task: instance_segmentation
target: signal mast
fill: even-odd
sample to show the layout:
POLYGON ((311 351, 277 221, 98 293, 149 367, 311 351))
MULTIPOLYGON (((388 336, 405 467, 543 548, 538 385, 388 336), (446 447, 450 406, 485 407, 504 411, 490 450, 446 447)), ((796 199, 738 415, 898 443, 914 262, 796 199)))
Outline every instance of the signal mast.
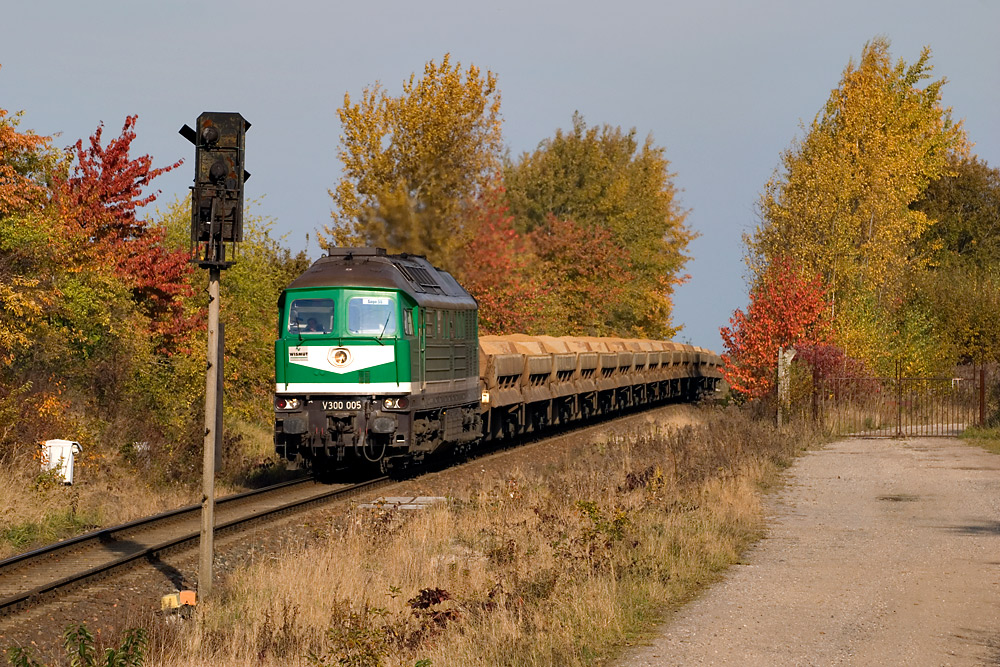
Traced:
POLYGON ((211 595, 214 548, 214 485, 216 468, 221 464, 224 333, 220 324, 220 295, 219 288, 221 272, 234 264, 238 245, 243 239, 243 185, 250 175, 244 168, 245 134, 251 125, 239 113, 204 112, 198 117, 195 130, 184 124, 179 133, 195 145, 195 179, 192 187, 191 260, 209 272, 209 297, 202 512, 198 585, 199 594, 203 599, 211 595))

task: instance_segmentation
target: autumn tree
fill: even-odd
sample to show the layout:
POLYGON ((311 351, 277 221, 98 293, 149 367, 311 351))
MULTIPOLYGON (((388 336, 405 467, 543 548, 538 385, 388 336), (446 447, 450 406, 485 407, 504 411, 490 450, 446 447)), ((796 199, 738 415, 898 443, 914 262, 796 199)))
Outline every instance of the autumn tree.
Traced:
POLYGON ((252 208, 244 218, 244 232, 237 263, 227 271, 226 279, 221 283, 221 295, 224 305, 221 319, 226 328, 226 381, 236 399, 229 411, 244 420, 271 425, 273 417, 272 395, 274 391, 274 340, 278 314, 277 302, 281 292, 312 264, 305 252, 291 253, 275 232, 275 220, 253 212, 252 208))
POLYGON ((160 191, 149 189, 153 179, 181 165, 181 161, 165 167, 153 168, 150 155, 130 156, 137 116, 129 116, 125 120, 121 134, 102 145, 103 124, 99 125, 86 144, 80 139, 71 149, 76 162, 68 177, 57 183, 57 199, 62 219, 67 222, 79 243, 78 250, 81 260, 112 268, 114 275, 127 286, 137 307, 150 319, 150 332, 167 352, 184 339, 193 322, 183 317, 181 298, 192 292, 188 279, 192 270, 186 252, 167 250, 163 244, 162 232, 136 214, 155 200, 160 191))
POLYGON ((503 200, 502 187, 486 191, 472 212, 469 223, 471 238, 461 251, 457 277, 479 302, 480 326, 483 333, 492 334, 521 333, 559 335, 606 335, 611 333, 608 324, 623 316, 625 288, 632 278, 621 261, 625 251, 617 245, 609 229, 587 228, 571 220, 560 220, 552 216, 528 234, 519 231, 503 200))
POLYGON ((822 381, 836 378, 853 379, 856 387, 858 381, 868 380, 872 387, 876 384, 870 373, 863 363, 858 360, 847 356, 839 346, 829 343, 799 342, 794 345, 795 355, 793 361, 796 365, 808 367, 812 381, 822 381))
POLYGON ((685 278, 680 274, 687 259, 684 252, 694 234, 685 224, 686 213, 679 208, 669 166, 662 148, 655 146, 651 136, 640 142, 634 129, 626 131, 614 126, 588 127, 581 116, 575 113, 570 131, 557 130, 555 136, 542 142, 536 150, 508 163, 504 171, 507 199, 519 231, 558 243, 548 243, 547 262, 555 280, 567 286, 562 295, 564 302, 581 315, 586 309, 585 300, 594 296, 593 289, 574 291, 568 275, 559 275, 568 265, 585 272, 587 263, 603 265, 590 267, 591 271, 619 276, 601 287, 616 293, 616 307, 592 316, 601 320, 573 324, 604 332, 641 337, 669 337, 677 331, 671 322, 672 289, 685 278), (602 239, 608 251, 592 255, 580 248, 573 248, 559 238, 558 226, 571 224, 581 230, 576 239, 602 239), (630 277, 627 282, 620 280, 623 271, 630 277))
POLYGON ((0 108, 0 218, 16 213, 23 213, 41 208, 47 200, 48 192, 45 181, 52 171, 54 164, 58 159, 51 150, 51 138, 30 132, 20 132, 18 128, 22 114, 18 113, 12 115, 8 110, 0 108))
POLYGON ((773 389, 776 377, 778 349, 794 346, 830 343, 829 308, 822 278, 803 269, 787 258, 779 257, 760 275, 750 291, 750 300, 746 311, 736 310, 730 320, 730 326, 719 329, 725 346, 723 374, 733 390, 750 397, 761 397, 773 389))
POLYGON ((330 194, 334 203, 333 224, 324 228, 320 243, 344 246, 373 245, 385 247, 391 252, 407 252, 425 255, 434 263, 453 270, 452 255, 466 241, 465 222, 469 210, 499 167, 501 151, 500 95, 495 74, 470 65, 465 71, 446 54, 440 63, 427 62, 422 78, 412 74, 397 97, 392 95, 378 83, 365 89, 357 103, 347 93, 338 114, 343 128, 338 154, 343 166, 343 177, 330 194))
POLYGON ((479 308, 479 329, 481 334, 551 333, 553 317, 548 299, 552 287, 542 284, 535 270, 535 258, 531 253, 529 240, 515 228, 514 221, 503 200, 503 188, 497 182, 482 193, 469 212, 468 226, 469 240, 457 254, 455 264, 456 278, 476 298, 479 308))
POLYGON ((550 214, 544 224, 535 228, 528 236, 536 259, 535 272, 550 291, 551 324, 548 333, 563 335, 605 336, 619 334, 616 324, 630 321, 634 315, 629 305, 629 286, 635 278, 628 261, 628 250, 617 243, 611 230, 600 227, 587 227, 573 220, 562 220, 550 214))
MULTIPOLYGON (((204 322, 205 293, 192 288, 192 273, 188 259, 190 201, 177 201, 153 224, 142 210, 158 193, 150 188, 164 168, 155 168, 150 156, 132 157, 135 117, 128 117, 120 136, 104 136, 103 128, 64 151, 53 150, 49 139, 18 128, 19 117, 0 110, 0 404, 0 454, 8 464, 20 463, 28 479, 37 475, 37 462, 30 459, 41 439, 74 436, 115 470, 127 465, 129 443, 148 442, 151 459, 144 473, 175 479, 191 475, 201 455, 205 349, 184 338, 204 322)), ((281 289, 307 265, 305 256, 291 254, 270 231, 268 221, 249 215, 240 257, 223 282, 224 318, 227 326, 227 416, 233 427, 246 420, 269 429, 269 397, 273 387, 273 346, 276 298, 281 289)))
POLYGON ((878 38, 864 46, 859 62, 850 61, 837 87, 805 132, 805 136, 782 154, 782 169, 767 184, 760 200, 760 224, 747 239, 751 269, 760 276, 777 257, 794 256, 807 271, 821 275, 830 297, 836 327, 841 339, 852 338, 850 353, 872 362, 882 346, 884 331, 895 329, 896 309, 905 299, 906 277, 915 265, 914 245, 934 222, 924 212, 911 206, 932 181, 952 171, 950 156, 966 151, 965 133, 941 102, 942 79, 931 81, 930 49, 925 48, 915 63, 891 62, 888 39, 878 38), (869 313, 849 312, 856 307, 868 308, 869 313))
POLYGON ((918 300, 925 306, 929 325, 948 347, 948 360, 960 363, 1000 362, 1000 264, 985 266, 957 263, 953 263, 921 274, 916 284, 918 300))
POLYGON ((9 364, 17 354, 29 346, 34 325, 39 322, 49 301, 50 269, 58 254, 53 245, 60 238, 42 218, 49 198, 47 182, 61 161, 61 157, 51 147, 51 138, 18 130, 21 114, 13 114, 0 107, 0 361, 9 364))
POLYGON ((32 451, 33 442, 48 429, 63 427, 70 421, 66 403, 61 399, 62 380, 51 374, 49 341, 57 340, 62 347, 66 344, 56 334, 65 315, 59 284, 66 271, 64 256, 72 247, 52 213, 51 181, 65 170, 65 154, 52 148, 50 138, 19 130, 21 116, 0 108, 0 454, 9 462, 32 451))
POLYGON ((168 256, 135 216, 136 208, 150 200, 140 192, 156 174, 146 159, 136 163, 127 157, 132 119, 128 120, 123 136, 105 148, 97 131, 85 150, 82 141, 66 152, 52 151, 49 140, 16 130, 16 120, 3 113, 4 208, 0 216, 0 292, 0 328, 4 360, 0 374, 0 404, 16 398, 16 414, 8 416, 21 443, 84 429, 97 439, 106 429, 118 438, 132 436, 145 439, 138 431, 153 428, 158 412, 149 395, 160 367, 157 349, 169 329, 155 327, 157 320, 156 295, 167 294, 172 304, 186 293, 182 276, 176 294, 168 294, 172 277, 186 273, 185 264, 157 261, 168 256), (139 411, 150 419, 134 420, 139 411))
MULTIPOLYGON (((220 320, 225 327, 225 358, 224 371, 228 398, 225 407, 227 417, 255 423, 268 423, 272 416, 270 397, 274 389, 274 344, 278 299, 282 290, 309 267, 310 262, 305 252, 292 253, 275 232, 275 220, 259 213, 259 201, 249 201, 246 206, 243 234, 235 264, 227 270, 220 284, 221 311, 220 320)), ((185 252, 189 247, 191 216, 190 197, 174 200, 157 213, 156 225, 164 235, 167 248, 185 252)), ((203 290, 185 300, 185 309, 203 325, 207 322, 207 297, 203 290)), ((204 346, 194 346, 190 355, 199 358, 200 387, 193 392, 199 397, 193 403, 202 406, 204 385, 204 346)), ((196 275, 195 281, 205 281, 205 275, 196 275)))
POLYGON ((749 240, 752 259, 758 267, 775 257, 791 254, 822 276, 833 298, 862 284, 878 291, 894 290, 906 268, 912 245, 932 223, 924 213, 911 207, 931 181, 949 171, 949 154, 964 150, 965 140, 961 125, 951 122, 950 111, 940 105, 940 90, 945 80, 930 82, 922 89, 915 87, 930 76, 930 50, 926 47, 915 64, 891 63, 888 40, 878 38, 864 47, 859 63, 850 62, 822 111, 815 117, 804 138, 782 154, 783 172, 770 179, 761 198, 761 223, 749 240))

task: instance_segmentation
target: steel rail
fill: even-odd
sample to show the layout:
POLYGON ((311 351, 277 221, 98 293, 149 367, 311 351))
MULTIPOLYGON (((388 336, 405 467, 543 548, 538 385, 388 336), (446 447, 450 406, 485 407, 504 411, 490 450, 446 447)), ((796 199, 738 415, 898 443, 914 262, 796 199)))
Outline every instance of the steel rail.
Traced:
MULTIPOLYGON (((200 510, 200 504, 186 506, 130 521, 126 523, 94 531, 43 546, 34 550, 15 555, 0 561, 0 576, 6 575, 17 567, 68 549, 74 546, 80 546, 89 543, 112 539, 113 534, 157 524, 173 518, 179 518, 200 510)), ((312 477, 287 481, 266 487, 219 498, 216 501, 217 505, 226 505, 252 497, 266 494, 292 486, 296 486, 312 481, 312 477)))
MULTIPOLYGON (((53 544, 0 561, 0 584, 15 571, 41 561, 59 558, 91 546, 106 548, 117 543, 121 544, 126 541, 114 536, 129 532, 154 530, 174 522, 191 519, 200 513, 201 507, 199 503, 99 530, 53 544)), ((98 565, 45 583, 0 599, 0 617, 6 616, 63 590, 100 577, 144 559, 151 560, 158 555, 186 547, 200 540, 200 527, 119 557, 106 560, 98 565)), ((570 429, 549 428, 510 439, 492 441, 466 460, 470 463, 478 459, 489 458, 525 446, 533 446, 564 437, 582 435, 596 428, 674 404, 669 398, 641 406, 635 406, 579 422, 570 429)), ((303 509, 311 505, 345 498, 380 487, 392 481, 390 477, 381 477, 352 485, 333 488, 273 507, 251 512, 216 524, 216 534, 234 532, 251 524, 303 509)), ((308 477, 217 499, 217 508, 229 508, 241 501, 254 500, 259 502, 269 495, 314 481, 308 477)), ((423 471, 435 472, 434 466, 423 471)))
MULTIPOLYGON (((0 617, 19 610, 48 595, 99 577, 143 559, 149 559, 163 552, 175 550, 197 542, 200 538, 200 529, 193 532, 186 532, 161 542, 104 562, 94 567, 43 584, 0 600, 0 617)), ((92 545, 107 546, 116 542, 114 535, 132 530, 162 526, 182 518, 196 515, 202 509, 200 505, 192 505, 89 533, 0 561, 0 578, 7 576, 31 563, 67 555, 77 549, 92 545)), ((234 518, 216 525, 216 533, 232 532, 247 525, 305 508, 311 505, 344 498, 375 488, 389 482, 386 476, 349 486, 330 489, 289 502, 234 518)), ((216 502, 229 506, 251 498, 260 499, 281 490, 311 482, 313 478, 306 478, 221 498, 216 502)))

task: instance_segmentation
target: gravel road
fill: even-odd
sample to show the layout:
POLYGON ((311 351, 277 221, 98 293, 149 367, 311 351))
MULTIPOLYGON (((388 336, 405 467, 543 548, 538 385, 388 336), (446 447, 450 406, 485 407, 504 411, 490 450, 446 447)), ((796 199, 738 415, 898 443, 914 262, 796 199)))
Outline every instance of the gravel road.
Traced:
POLYGON ((702 597, 676 612, 648 645, 631 651, 618 663, 619 667, 678 665, 962 665, 1000 664, 1000 457, 950 438, 916 438, 900 440, 860 439, 840 441, 802 456, 787 473, 786 486, 769 498, 770 533, 702 597))

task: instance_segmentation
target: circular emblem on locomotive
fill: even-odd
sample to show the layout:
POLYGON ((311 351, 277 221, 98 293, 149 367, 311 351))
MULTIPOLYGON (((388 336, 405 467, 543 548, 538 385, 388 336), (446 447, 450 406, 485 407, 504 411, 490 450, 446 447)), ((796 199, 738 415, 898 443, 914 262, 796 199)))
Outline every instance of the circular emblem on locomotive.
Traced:
POLYGON ((345 348, 335 348, 329 351, 328 359, 332 365, 339 367, 343 367, 349 364, 351 360, 351 355, 349 350, 345 348))

